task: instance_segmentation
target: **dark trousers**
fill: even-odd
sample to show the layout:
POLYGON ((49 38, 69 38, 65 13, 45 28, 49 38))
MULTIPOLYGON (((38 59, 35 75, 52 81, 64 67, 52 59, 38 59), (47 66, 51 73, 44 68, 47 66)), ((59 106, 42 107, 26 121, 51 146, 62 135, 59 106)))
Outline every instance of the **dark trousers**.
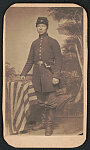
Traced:
POLYGON ((56 92, 36 92, 36 93, 38 99, 38 103, 41 107, 45 107, 46 109, 55 108, 56 108, 57 104, 56 92))
POLYGON ((55 109, 57 105, 57 103, 56 92, 43 92, 45 93, 40 92, 36 92, 37 97, 38 99, 38 103, 39 105, 42 109, 41 114, 41 118, 42 124, 43 124, 47 123, 46 124, 47 129, 49 125, 50 129, 53 124, 54 117, 55 113, 55 109))
POLYGON ((57 103, 56 92, 43 92, 45 93, 40 92, 36 92, 37 97, 38 99, 38 103, 41 108, 42 108, 41 115, 41 121, 40 125, 36 126, 34 129, 34 130, 42 128, 45 128, 45 135, 51 135, 53 133, 54 125, 54 121, 55 109, 57 105, 57 103))

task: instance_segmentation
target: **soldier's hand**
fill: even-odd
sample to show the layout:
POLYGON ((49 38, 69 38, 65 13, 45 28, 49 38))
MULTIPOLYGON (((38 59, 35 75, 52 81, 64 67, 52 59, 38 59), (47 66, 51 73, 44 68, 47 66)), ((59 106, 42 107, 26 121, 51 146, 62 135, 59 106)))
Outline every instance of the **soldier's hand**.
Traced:
POLYGON ((21 76, 21 78, 20 76, 21 80, 25 80, 25 76, 21 76))
POLYGON ((54 85, 59 83, 59 79, 55 78, 54 77, 52 82, 54 85))

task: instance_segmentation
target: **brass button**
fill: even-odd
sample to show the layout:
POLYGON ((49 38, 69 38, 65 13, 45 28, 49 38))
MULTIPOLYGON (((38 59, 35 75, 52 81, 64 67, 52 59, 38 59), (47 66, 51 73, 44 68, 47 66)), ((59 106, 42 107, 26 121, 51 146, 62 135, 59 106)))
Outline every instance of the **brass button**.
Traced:
POLYGON ((41 47, 40 48, 41 50, 41 47))

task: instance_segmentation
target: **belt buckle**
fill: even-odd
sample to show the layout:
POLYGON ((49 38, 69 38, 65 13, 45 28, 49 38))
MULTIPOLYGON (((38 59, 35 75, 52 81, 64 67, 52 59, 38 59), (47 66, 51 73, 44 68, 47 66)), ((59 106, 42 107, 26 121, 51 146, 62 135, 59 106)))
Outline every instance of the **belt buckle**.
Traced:
POLYGON ((38 61, 38 64, 41 66, 43 63, 43 61, 38 61))

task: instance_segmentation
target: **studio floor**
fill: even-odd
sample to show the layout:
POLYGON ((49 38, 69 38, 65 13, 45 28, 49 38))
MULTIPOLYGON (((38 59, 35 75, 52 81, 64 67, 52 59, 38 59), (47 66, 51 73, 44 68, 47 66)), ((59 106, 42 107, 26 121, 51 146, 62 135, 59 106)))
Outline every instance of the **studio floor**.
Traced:
MULTIPOLYGON (((83 122, 82 117, 77 117, 79 118, 57 118, 57 121, 56 119, 54 130, 52 135, 54 136, 61 135, 82 135, 83 133, 83 131, 82 120, 83 122)), ((19 135, 23 134, 21 135, 29 135, 40 136, 38 135, 44 136, 45 132, 45 129, 43 129, 41 130, 36 131, 30 130, 29 129, 26 133, 22 133, 19 135)))

